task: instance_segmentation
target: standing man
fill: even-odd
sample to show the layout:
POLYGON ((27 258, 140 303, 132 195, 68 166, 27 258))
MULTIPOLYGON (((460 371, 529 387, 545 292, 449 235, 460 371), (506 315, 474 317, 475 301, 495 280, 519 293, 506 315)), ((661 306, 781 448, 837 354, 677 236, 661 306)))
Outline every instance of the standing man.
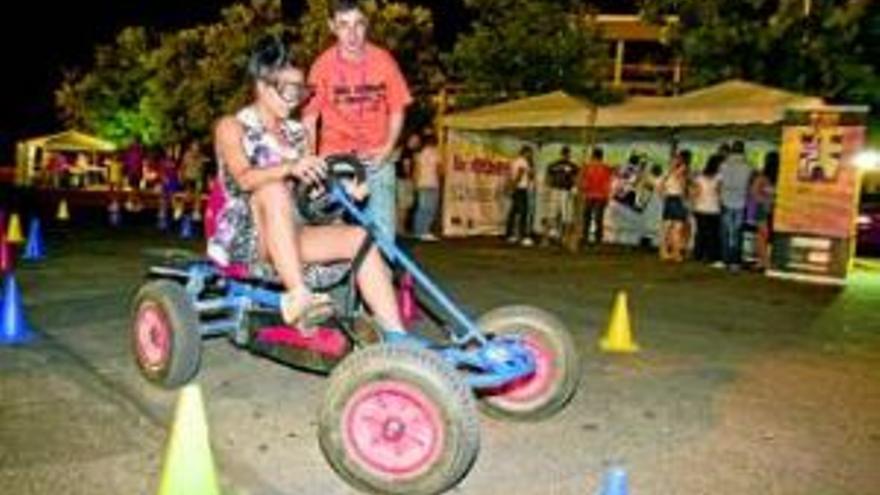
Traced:
POLYGON ((527 247, 532 246, 534 242, 531 238, 531 226, 529 222, 529 191, 534 188, 533 149, 526 145, 521 148, 519 155, 511 162, 511 173, 512 199, 506 227, 506 234, 508 242, 512 244, 519 243, 527 247))
POLYGON ((604 151, 598 147, 593 150, 591 158, 582 171, 580 179, 580 189, 584 199, 584 212, 583 243, 589 244, 591 228, 595 222, 595 242, 598 246, 603 242, 604 220, 604 214, 611 194, 612 168, 604 162, 604 151))
POLYGON ((549 237, 554 240, 565 238, 572 223, 572 197, 571 193, 575 185, 575 180, 578 174, 579 167, 571 160, 569 146, 564 146, 561 151, 560 158, 547 166, 546 181, 550 194, 549 237))
POLYGON ((396 62, 388 52, 367 41, 366 36, 368 21, 357 0, 332 0, 329 24, 337 42, 318 57, 309 72, 309 83, 316 92, 303 113, 303 121, 319 154, 354 153, 368 164, 368 185, 371 192, 366 209, 384 232, 392 236, 396 234, 395 168, 390 158, 403 126, 405 108, 412 100, 409 90, 396 62))
POLYGON ((743 141, 735 141, 731 147, 730 153, 721 166, 720 195, 722 209, 721 230, 722 239, 721 244, 722 260, 729 270, 735 271, 740 269, 742 249, 742 231, 747 195, 752 174, 752 170, 745 158, 745 150, 743 141))

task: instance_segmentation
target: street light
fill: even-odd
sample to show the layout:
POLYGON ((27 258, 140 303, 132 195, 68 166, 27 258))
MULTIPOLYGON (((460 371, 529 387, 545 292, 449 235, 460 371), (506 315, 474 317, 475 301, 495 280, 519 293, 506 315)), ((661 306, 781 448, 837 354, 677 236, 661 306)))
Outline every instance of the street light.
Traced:
POLYGON ((853 159, 853 163, 859 171, 867 171, 880 168, 880 151, 869 149, 864 149, 855 155, 853 159))

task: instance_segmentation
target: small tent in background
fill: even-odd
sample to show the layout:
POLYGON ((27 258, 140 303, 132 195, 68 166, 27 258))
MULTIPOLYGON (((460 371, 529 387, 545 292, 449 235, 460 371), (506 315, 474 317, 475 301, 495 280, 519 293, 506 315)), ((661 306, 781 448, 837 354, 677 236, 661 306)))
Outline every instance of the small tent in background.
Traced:
POLYGON ((32 185, 35 177, 44 164, 47 153, 54 152, 86 153, 90 155, 93 163, 97 154, 112 152, 117 149, 114 143, 74 130, 70 130, 59 133, 31 138, 18 143, 16 151, 16 185, 32 185))

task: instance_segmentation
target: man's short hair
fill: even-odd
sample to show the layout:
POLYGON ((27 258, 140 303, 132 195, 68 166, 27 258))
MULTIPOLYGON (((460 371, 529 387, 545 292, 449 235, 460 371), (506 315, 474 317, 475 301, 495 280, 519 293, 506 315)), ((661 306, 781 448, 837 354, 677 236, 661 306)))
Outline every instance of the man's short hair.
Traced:
POLYGON ((569 146, 563 146, 561 150, 561 154, 565 156, 569 156, 570 154, 570 150, 569 146))
POLYGON ((592 154, 592 158, 595 160, 602 160, 604 157, 604 152, 602 148, 598 147, 597 147, 593 150, 592 154))
POLYGON ((745 146, 743 141, 739 140, 733 142, 731 149, 732 153, 741 154, 745 153, 745 146))
POLYGON ((354 10, 360 10, 361 8, 359 0, 332 0, 330 6, 330 15, 331 17, 338 13, 342 13, 347 12, 354 10))

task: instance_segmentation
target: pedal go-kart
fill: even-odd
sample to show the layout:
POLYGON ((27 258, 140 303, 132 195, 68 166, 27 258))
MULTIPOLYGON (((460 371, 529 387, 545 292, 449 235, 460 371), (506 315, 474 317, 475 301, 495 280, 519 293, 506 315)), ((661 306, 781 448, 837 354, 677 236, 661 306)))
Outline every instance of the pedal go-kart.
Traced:
POLYGON ((527 306, 507 306, 490 311, 474 322, 392 239, 386 238, 346 191, 346 181, 364 181, 364 166, 351 156, 328 157, 328 178, 323 187, 301 188, 297 197, 299 210, 307 220, 320 223, 344 219, 362 226, 369 233, 361 254, 374 242, 391 264, 414 278, 422 305, 448 336, 442 340, 422 338, 388 342, 359 303, 353 280, 362 256, 356 257, 336 283, 312 289, 329 291, 337 302, 334 314, 308 332, 282 325, 279 313, 280 284, 273 280, 252 278, 236 267, 220 267, 208 258, 171 252, 149 267, 147 279, 134 298, 131 337, 136 364, 147 380, 169 389, 188 383, 199 370, 202 339, 224 335, 240 347, 302 369, 329 372, 330 383, 319 411, 318 432, 320 446, 329 464, 346 482, 363 491, 398 494, 430 494, 448 490, 462 479, 477 458, 480 440, 477 406, 492 416, 519 421, 544 419, 561 410, 575 393, 580 376, 579 361, 569 334, 559 319, 540 309, 527 306))

